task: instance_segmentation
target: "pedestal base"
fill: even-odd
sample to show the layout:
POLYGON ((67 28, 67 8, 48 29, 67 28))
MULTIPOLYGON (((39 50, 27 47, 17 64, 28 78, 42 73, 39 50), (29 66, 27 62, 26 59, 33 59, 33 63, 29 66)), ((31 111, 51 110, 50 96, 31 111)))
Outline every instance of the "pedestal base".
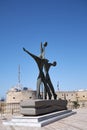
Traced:
POLYGON ((67 101, 65 100, 27 100, 29 101, 25 101, 21 102, 20 106, 21 108, 20 107, 21 113, 21 114, 27 116, 32 116, 30 115, 34 116, 41 115, 53 112, 62 110, 66 110, 67 108, 67 101))
POLYGON ((6 122, 4 120, 3 124, 6 125, 18 126, 22 126, 37 127, 41 127, 53 122, 66 117, 76 113, 77 112, 74 112, 70 110, 62 110, 64 111, 55 112, 48 114, 40 116, 28 116, 16 117, 12 117, 14 118, 10 121, 6 122))

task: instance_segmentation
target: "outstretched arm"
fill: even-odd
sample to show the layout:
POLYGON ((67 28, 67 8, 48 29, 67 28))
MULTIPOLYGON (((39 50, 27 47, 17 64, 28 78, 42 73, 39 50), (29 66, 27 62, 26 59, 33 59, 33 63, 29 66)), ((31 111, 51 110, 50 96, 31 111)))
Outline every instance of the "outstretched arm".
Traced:
POLYGON ((56 66, 57 64, 57 62, 55 60, 53 63, 53 66, 56 66))
POLYGON ((57 66, 55 65, 57 64, 55 60, 53 63, 48 63, 50 67, 51 66, 57 66))
POLYGON ((27 53, 36 61, 40 60, 41 59, 37 56, 31 53, 27 50, 24 48, 22 49, 27 53))
POLYGON ((23 50, 29 54, 30 54, 29 51, 27 51, 23 46, 23 50))

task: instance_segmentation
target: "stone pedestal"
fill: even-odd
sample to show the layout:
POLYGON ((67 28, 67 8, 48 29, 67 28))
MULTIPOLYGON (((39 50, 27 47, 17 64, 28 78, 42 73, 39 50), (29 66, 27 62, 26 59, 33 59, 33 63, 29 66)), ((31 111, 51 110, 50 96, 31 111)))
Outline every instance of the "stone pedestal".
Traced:
POLYGON ((21 102, 20 106, 21 108, 21 112, 22 116, 14 117, 13 117, 11 121, 7 121, 5 122, 4 120, 3 124, 7 125, 20 126, 38 127, 41 127, 53 122, 58 120, 64 118, 73 114, 74 114, 76 113, 71 110, 65 110, 67 109, 66 105, 67 107, 67 101, 65 100, 29 100, 27 101, 21 102))
POLYGON ((20 105, 21 114, 25 116, 34 116, 46 114, 57 111, 66 110, 67 108, 67 101, 65 100, 43 100, 37 99, 39 100, 30 100, 21 102, 20 105))

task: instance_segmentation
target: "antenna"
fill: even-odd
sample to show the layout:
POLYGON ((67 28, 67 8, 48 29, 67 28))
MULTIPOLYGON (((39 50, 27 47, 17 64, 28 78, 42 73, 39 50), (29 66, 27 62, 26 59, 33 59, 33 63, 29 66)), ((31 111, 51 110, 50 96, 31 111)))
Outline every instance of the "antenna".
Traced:
POLYGON ((20 83, 20 64, 18 67, 18 83, 17 88, 18 90, 22 90, 22 87, 20 83))
POLYGON ((59 92, 59 80, 57 83, 57 88, 59 92))
POLYGON ((20 84, 20 66, 19 64, 18 71, 18 84, 20 84))

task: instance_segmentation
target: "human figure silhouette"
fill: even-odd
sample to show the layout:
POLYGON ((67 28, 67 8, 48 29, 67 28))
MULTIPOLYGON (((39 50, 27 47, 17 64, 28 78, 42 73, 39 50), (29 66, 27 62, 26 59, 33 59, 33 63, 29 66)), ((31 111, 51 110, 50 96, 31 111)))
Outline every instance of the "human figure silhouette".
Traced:
POLYGON ((49 60, 45 59, 44 68, 45 72, 45 76, 48 87, 49 86, 54 97, 54 99, 57 99, 57 95, 56 94, 52 83, 49 75, 49 70, 51 66, 56 66, 56 64, 57 64, 55 60, 53 63, 49 63, 49 60))
MULTIPOLYGON (((52 62, 54 63, 49 63, 49 61, 50 60, 46 59, 45 58, 45 46, 46 48, 48 43, 46 41, 43 45, 41 42, 41 50, 40 48, 41 52, 40 57, 43 59, 45 59, 44 66, 44 72, 45 70, 44 74, 45 73, 46 82, 49 86, 50 89, 53 94, 55 100, 57 97, 57 96, 54 89, 53 85, 50 78, 49 71, 50 67, 52 66, 56 66, 56 61, 52 62)), ((44 90, 45 92, 45 96, 46 94, 46 90, 44 90)))
MULTIPOLYGON (((43 72, 43 68, 45 60, 31 53, 27 50, 24 48, 22 49, 33 58, 36 62, 38 66, 39 72, 39 74, 37 80, 37 98, 40 98, 40 88, 39 90, 40 86, 40 83, 43 82, 45 89, 48 94, 49 99, 51 99, 52 96, 48 85, 47 85, 45 77, 43 72)), ((46 96, 45 99, 47 98, 46 96)))
MULTIPOLYGON (((41 41, 40 48, 40 57, 41 59, 45 59, 45 46, 46 48, 48 43, 46 41, 43 45, 41 41)), ((43 87, 43 94, 42 98, 45 99, 43 98, 47 97, 47 93, 44 86, 43 87)), ((40 86, 43 85, 42 81, 39 82, 40 86)), ((39 90, 40 92, 40 87, 39 90)))

